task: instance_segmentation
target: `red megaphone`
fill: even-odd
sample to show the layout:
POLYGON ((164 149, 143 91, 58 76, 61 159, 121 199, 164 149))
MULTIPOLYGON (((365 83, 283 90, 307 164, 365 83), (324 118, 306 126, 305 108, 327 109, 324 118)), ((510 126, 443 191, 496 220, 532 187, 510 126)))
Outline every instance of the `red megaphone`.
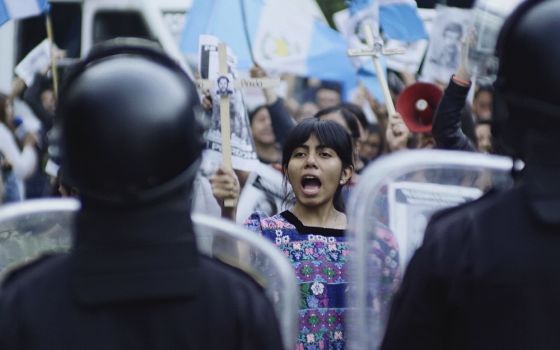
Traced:
POLYGON ((396 108, 397 112, 401 114, 404 122, 411 132, 421 133, 430 132, 432 128, 432 121, 435 110, 439 103, 443 94, 442 90, 435 84, 420 82, 411 85, 401 92, 397 99, 396 108))

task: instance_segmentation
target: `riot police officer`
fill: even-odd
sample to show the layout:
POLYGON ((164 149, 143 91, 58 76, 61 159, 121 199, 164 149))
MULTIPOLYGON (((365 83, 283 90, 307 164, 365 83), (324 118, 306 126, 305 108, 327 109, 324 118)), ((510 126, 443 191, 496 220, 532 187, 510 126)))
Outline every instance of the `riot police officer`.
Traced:
POLYGON ((550 349, 560 347, 558 320, 560 312, 560 198, 560 112, 560 20, 560 0, 528 0, 519 6, 507 20, 501 30, 496 50, 500 62, 495 88, 494 116, 500 136, 513 155, 525 161, 525 168, 519 175, 518 184, 511 190, 487 195, 477 201, 434 215, 426 231, 424 242, 410 262, 401 287, 394 300, 382 349, 550 349))
POLYGON ((66 181, 79 191, 81 206, 75 221, 75 237, 70 253, 40 259, 12 273, 4 282, 0 296, 0 349, 15 349, 282 349, 282 344, 272 306, 257 283, 240 271, 198 254, 192 227, 188 197, 198 168, 203 143, 197 118, 198 98, 194 84, 177 64, 150 44, 129 41, 106 43, 97 48, 71 72, 61 92, 58 120, 62 168, 66 181))

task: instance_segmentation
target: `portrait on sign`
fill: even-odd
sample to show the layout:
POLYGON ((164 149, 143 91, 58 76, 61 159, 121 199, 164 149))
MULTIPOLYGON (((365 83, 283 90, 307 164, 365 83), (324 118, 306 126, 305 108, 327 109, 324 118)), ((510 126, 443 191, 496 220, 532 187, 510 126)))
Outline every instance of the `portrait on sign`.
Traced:
POLYGON ((232 160, 233 168, 248 171, 254 168, 258 161, 250 130, 249 121, 242 94, 235 82, 239 80, 236 68, 237 59, 231 49, 227 47, 227 74, 220 74, 218 48, 219 38, 208 35, 202 35, 199 39, 199 75, 210 82, 209 92, 213 106, 209 116, 209 127, 205 134, 206 146, 204 157, 203 168, 215 170, 222 161, 221 106, 220 100, 226 96, 229 106, 230 128, 230 139, 232 151, 232 160))
POLYGON ((461 49, 462 41, 468 31, 468 26, 470 22, 470 10, 448 7, 439 5, 436 9, 437 13, 430 35, 430 41, 427 54, 422 73, 422 77, 427 81, 447 83, 452 74, 457 70, 461 62, 461 49))
POLYGON ((229 75, 221 75, 217 77, 215 86, 217 86, 216 92, 216 95, 221 96, 225 96, 232 95, 233 93, 233 88, 232 84, 233 80, 233 78, 230 73, 229 75))

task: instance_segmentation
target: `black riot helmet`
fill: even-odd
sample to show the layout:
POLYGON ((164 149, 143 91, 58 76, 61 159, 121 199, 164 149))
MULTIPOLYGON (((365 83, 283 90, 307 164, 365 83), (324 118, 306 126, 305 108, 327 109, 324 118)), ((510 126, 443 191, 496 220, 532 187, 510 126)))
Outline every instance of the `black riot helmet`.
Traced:
POLYGON ((527 0, 520 5, 506 21, 500 33, 496 48, 496 54, 499 59, 499 68, 495 86, 494 106, 495 134, 498 134, 502 144, 515 156, 524 158, 528 134, 544 135, 551 132, 560 133, 560 70, 557 65, 560 60, 560 1, 552 0, 527 0))
POLYGON ((60 132, 59 141, 62 171, 66 182, 77 189, 83 197, 118 204, 150 202, 191 184, 198 169, 203 144, 201 127, 197 119, 200 107, 196 88, 192 81, 179 65, 163 53, 153 43, 135 39, 116 39, 96 46, 88 56, 69 72, 60 93, 57 123, 60 132))

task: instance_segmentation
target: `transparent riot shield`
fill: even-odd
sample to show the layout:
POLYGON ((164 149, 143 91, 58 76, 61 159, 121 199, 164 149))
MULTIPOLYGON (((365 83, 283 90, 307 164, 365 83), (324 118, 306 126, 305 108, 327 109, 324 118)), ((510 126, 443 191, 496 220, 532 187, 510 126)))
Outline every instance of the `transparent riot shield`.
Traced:
POLYGON ((194 214, 192 217, 200 251, 208 256, 216 258, 226 263, 239 268, 246 272, 265 288, 267 295, 272 301, 281 327, 284 347, 290 350, 294 348, 297 330, 297 314, 299 306, 299 292, 293 267, 277 247, 263 238, 231 222, 200 214, 194 214))
POLYGON ((348 210, 349 216, 349 241, 352 251, 349 271, 350 289, 347 296, 349 310, 347 315, 347 345, 349 349, 377 349, 382 339, 392 298, 398 287, 407 264, 415 250, 421 245, 428 220, 434 212, 477 199, 491 189, 506 189, 513 185, 511 174, 513 163, 510 158, 465 152, 434 150, 416 150, 396 153, 377 160, 363 172, 357 186, 353 189, 348 210))
POLYGON ((71 246, 71 230, 74 214, 79 208, 79 202, 72 200, 34 200, 0 206, 0 279, 13 268, 37 257, 42 254, 50 252, 65 251, 71 246))
MULTIPOLYGON (((254 278, 265 290, 266 294, 273 303, 280 325, 285 349, 292 349, 296 338, 299 295, 295 276, 292 266, 276 247, 265 239, 230 222, 196 213, 192 218, 197 239, 199 250, 206 255, 241 269, 254 278)), ((71 245, 73 216, 79 208, 79 202, 71 199, 42 199, 21 202, 0 207, 0 279, 11 269, 44 253, 68 250, 71 245)))

